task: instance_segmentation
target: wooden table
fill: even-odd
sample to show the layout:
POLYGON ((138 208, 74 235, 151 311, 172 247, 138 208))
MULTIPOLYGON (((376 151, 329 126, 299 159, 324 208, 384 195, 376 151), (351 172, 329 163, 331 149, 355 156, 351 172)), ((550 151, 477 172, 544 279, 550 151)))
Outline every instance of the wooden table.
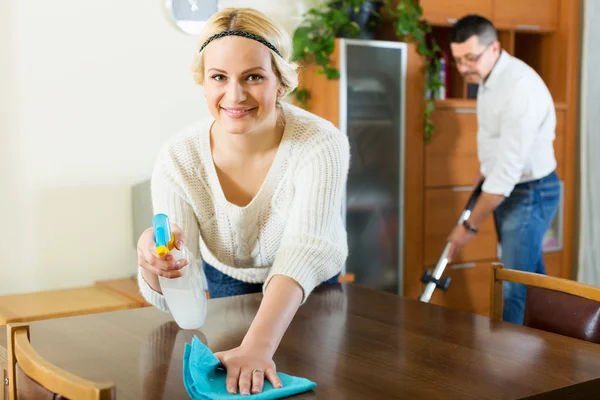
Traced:
MULTIPOLYGON (((308 378, 318 383, 315 390, 293 398, 302 399, 513 399, 548 392, 531 398, 542 399, 567 399, 567 393, 576 394, 575 398, 597 398, 600 388, 600 346, 590 343, 497 321, 352 285, 338 285, 316 291, 301 308, 274 357, 279 371, 308 378), (566 387, 563 391, 551 391, 566 387)), ((62 368, 91 380, 116 382, 118 399, 188 399, 182 380, 182 360, 184 344, 196 335, 214 351, 226 350, 239 344, 260 303, 261 295, 255 295, 209 300, 209 314, 205 326, 199 331, 180 331, 168 315, 154 308, 146 308, 33 322, 31 326, 31 342, 43 357, 62 368)))

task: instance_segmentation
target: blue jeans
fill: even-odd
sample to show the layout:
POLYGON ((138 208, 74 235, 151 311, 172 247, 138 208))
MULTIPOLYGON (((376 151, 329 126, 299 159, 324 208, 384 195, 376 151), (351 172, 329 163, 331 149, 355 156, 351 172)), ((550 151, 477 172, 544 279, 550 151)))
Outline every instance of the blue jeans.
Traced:
MULTIPOLYGON (((556 213, 560 200, 560 182, 555 171, 549 175, 541 179, 516 185, 510 196, 494 211, 494 218, 501 249, 501 255, 500 259, 505 268, 542 274, 546 274, 542 248, 543 239, 556 213)), ((503 282, 504 297, 503 320, 517 324, 523 324, 526 292, 526 286, 509 282, 503 282)))
MULTIPOLYGON (((203 268, 207 281, 210 298, 215 298, 240 295, 245 294, 261 292, 263 283, 248 283, 238 280, 227 275, 203 261, 203 268)), ((339 273, 322 283, 326 284, 338 282, 339 273)))

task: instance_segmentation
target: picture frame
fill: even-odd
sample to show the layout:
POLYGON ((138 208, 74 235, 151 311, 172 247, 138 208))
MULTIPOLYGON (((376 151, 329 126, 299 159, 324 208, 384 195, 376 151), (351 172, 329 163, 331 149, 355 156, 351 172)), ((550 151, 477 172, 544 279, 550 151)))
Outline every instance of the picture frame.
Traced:
POLYGON ((543 251, 545 253, 561 251, 563 248, 564 217, 564 183, 561 179, 560 184, 560 197, 558 209, 549 228, 544 237, 542 245, 543 251))

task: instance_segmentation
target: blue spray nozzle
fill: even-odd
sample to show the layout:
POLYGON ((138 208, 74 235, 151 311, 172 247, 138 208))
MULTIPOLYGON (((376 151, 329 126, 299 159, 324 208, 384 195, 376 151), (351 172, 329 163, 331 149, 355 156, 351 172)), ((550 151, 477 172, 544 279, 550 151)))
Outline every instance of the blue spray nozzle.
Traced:
POLYGON ((166 214, 158 213, 153 218, 154 238, 156 245, 156 251, 158 256, 165 256, 174 246, 174 235, 172 234, 169 219, 166 214))

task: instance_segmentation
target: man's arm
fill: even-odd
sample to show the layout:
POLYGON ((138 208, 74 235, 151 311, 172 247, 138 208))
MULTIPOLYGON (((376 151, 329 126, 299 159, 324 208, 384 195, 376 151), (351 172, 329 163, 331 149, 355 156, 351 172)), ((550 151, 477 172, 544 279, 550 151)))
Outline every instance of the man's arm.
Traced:
POLYGON ((474 207, 468 220, 469 224, 476 228, 479 228, 483 222, 504 200, 505 196, 497 194, 493 194, 482 191, 474 207))
MULTIPOLYGON (((505 198, 503 195, 493 194, 482 191, 476 203, 468 220, 468 223, 473 227, 478 229, 486 218, 503 202, 505 198)), ((467 230, 465 226, 461 225, 457 225, 453 230, 448 239, 452 243, 448 255, 449 261, 452 261, 455 257, 458 251, 472 240, 475 234, 467 230)))

